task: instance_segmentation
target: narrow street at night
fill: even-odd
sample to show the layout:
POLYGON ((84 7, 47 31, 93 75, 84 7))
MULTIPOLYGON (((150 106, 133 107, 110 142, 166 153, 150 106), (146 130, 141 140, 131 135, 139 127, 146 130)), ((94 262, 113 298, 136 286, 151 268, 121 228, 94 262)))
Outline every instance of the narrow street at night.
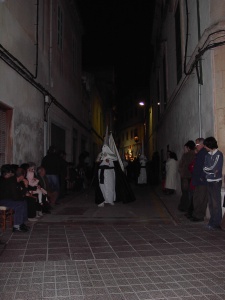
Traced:
POLYGON ((119 202, 113 206, 97 207, 94 202, 94 188, 83 192, 69 194, 50 214, 42 216, 31 228, 29 233, 12 233, 9 226, 1 239, 7 243, 1 247, 0 263, 1 275, 0 283, 1 295, 0 299, 52 299, 81 300, 148 299, 225 299, 224 265, 222 262, 225 257, 225 233, 221 230, 210 231, 205 228, 206 222, 194 223, 185 218, 177 209, 179 197, 175 195, 164 196, 160 188, 153 189, 149 186, 132 186, 137 201, 125 204, 119 202))

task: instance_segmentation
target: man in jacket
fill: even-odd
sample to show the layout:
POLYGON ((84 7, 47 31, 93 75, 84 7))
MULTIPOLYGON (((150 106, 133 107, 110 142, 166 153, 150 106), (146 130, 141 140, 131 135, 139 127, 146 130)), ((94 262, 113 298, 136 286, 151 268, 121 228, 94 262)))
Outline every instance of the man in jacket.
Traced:
POLYGON ((193 197, 193 211, 191 220, 195 222, 204 221, 204 219, 208 202, 208 197, 207 186, 206 175, 203 170, 203 166, 205 161, 205 156, 206 156, 208 152, 207 151, 204 147, 204 138, 197 138, 196 141, 196 147, 197 153, 195 159, 193 171, 192 176, 192 185, 195 187, 193 197))
POLYGON ((59 178, 60 172, 60 160, 55 147, 54 146, 50 146, 48 150, 47 155, 42 159, 42 163, 41 164, 45 169, 46 173, 51 189, 57 192, 56 204, 59 204, 60 186, 59 178))
POLYGON ((217 140, 213 137, 209 137, 204 140, 204 144, 205 148, 208 152, 205 158, 205 162, 203 168, 206 175, 208 193, 209 197, 209 205, 210 217, 208 225, 207 224, 208 229, 212 229, 219 228, 222 220, 221 194, 222 180, 223 156, 222 152, 218 150, 217 140))

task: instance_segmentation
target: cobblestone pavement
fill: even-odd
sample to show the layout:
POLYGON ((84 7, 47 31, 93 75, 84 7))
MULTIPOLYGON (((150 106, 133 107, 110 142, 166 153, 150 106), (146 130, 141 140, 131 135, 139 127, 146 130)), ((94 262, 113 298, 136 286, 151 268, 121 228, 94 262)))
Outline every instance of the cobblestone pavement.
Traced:
POLYGON ((185 218, 177 209, 179 199, 178 195, 166 196, 158 189, 153 190, 150 186, 141 187, 133 186, 137 201, 127 204, 119 203, 99 209, 94 203, 94 193, 92 189, 79 194, 71 194, 62 200, 62 204, 56 207, 50 215, 46 215, 33 225, 28 233, 12 233, 9 227, 1 239, 7 243, 1 247, 0 264, 0 300, 7 299, 23 300, 27 299, 50 300, 62 299, 71 300, 112 300, 171 299, 175 300, 204 299, 225 299, 224 261, 225 257, 225 233, 221 230, 208 231, 205 226, 207 221, 200 223, 194 223, 185 218))

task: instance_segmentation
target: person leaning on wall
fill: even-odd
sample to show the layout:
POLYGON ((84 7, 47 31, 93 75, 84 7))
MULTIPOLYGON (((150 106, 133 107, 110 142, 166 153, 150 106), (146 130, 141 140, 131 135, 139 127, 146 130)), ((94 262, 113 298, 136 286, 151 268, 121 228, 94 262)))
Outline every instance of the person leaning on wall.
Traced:
POLYGON ((181 181, 181 189, 182 195, 180 199, 180 202, 178 206, 178 209, 183 212, 187 212, 191 203, 190 190, 191 173, 189 169, 189 165, 191 164, 195 157, 195 145, 194 141, 190 140, 184 145, 184 152, 178 165, 178 171, 180 175, 181 181))
POLYGON ((204 146, 208 153, 205 157, 205 163, 204 161, 203 171, 205 172, 206 176, 208 196, 208 202, 210 217, 207 227, 208 229, 213 230, 221 227, 222 217, 221 196, 222 178, 223 158, 223 154, 218 148, 217 140, 213 137, 209 137, 204 140, 204 146))

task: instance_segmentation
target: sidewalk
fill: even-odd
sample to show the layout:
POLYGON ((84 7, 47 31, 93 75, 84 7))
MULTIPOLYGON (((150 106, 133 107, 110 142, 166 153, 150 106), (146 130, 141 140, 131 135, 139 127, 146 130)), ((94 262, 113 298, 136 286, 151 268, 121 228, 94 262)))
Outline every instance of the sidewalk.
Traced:
POLYGON ((47 300, 121 300, 162 299, 166 300, 213 299, 225 299, 224 261, 225 257, 225 233, 219 230, 211 231, 206 230, 203 223, 193 224, 188 220, 176 209, 179 199, 176 195, 166 196, 157 188, 155 193, 150 187, 133 187, 137 198, 135 202, 126 204, 118 203, 114 206, 99 208, 94 204, 94 191, 68 196, 63 203, 56 208, 51 215, 46 215, 33 225, 29 233, 12 233, 9 229, 3 237, 9 241, 2 249, 0 257, 0 299, 10 299, 19 300, 29 299, 47 300))

